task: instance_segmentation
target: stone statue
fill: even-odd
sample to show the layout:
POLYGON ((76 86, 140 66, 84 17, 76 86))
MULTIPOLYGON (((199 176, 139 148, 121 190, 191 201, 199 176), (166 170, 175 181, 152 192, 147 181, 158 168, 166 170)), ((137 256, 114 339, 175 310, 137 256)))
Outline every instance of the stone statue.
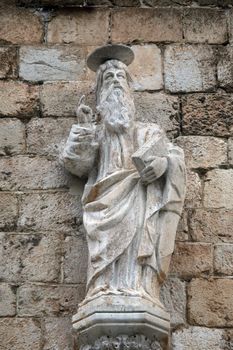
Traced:
POLYGON ((145 124, 135 121, 135 107, 130 87, 131 80, 127 67, 133 59, 133 53, 130 48, 122 45, 108 45, 98 49, 88 57, 87 63, 92 70, 97 71, 96 96, 96 114, 81 101, 77 111, 78 123, 73 125, 62 156, 63 164, 71 173, 88 179, 82 196, 84 226, 86 231, 89 252, 87 294, 82 306, 105 296, 117 298, 126 297, 140 298, 163 310, 159 297, 160 286, 167 274, 171 255, 173 251, 176 231, 183 205, 185 193, 185 169, 183 151, 169 141, 161 128, 155 124, 145 124))

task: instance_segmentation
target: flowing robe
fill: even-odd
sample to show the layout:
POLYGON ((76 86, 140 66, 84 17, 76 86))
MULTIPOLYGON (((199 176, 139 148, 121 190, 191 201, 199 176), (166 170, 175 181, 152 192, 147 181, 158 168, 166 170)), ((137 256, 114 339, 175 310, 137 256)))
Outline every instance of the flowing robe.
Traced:
MULTIPOLYGON (((95 295, 99 292, 133 294, 140 294, 147 295, 153 299, 158 298, 158 280, 162 280, 167 272, 170 256, 173 252, 176 230, 183 205, 185 186, 185 170, 183 152, 179 147, 173 145, 167 140, 168 153, 167 158, 168 164, 166 172, 152 184, 146 186, 142 183, 139 173, 132 161, 132 154, 149 140, 154 138, 163 131, 155 124, 145 125, 141 123, 135 123, 135 128, 131 131, 119 134, 110 132, 104 127, 99 136, 99 152, 97 168, 94 167, 94 155, 90 162, 90 169, 88 181, 85 187, 82 201, 84 210, 83 219, 87 235, 89 254, 89 262, 87 287, 89 296, 95 295)), ((82 162, 88 163, 84 153, 73 154, 71 161, 76 163, 76 170, 82 168, 82 162)), ((71 163, 67 160, 68 171, 71 163)), ((80 175, 78 170, 76 175, 80 175)))

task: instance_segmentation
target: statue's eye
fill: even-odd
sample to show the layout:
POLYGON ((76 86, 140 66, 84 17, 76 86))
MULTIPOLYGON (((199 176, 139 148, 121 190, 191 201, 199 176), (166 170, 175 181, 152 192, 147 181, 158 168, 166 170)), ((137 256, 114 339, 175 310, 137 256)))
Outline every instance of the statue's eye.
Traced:
POLYGON ((109 73, 107 75, 106 73, 105 80, 110 80, 113 76, 113 74, 109 73))
POLYGON ((122 78, 125 79, 125 75, 122 73, 118 73, 117 76, 118 78, 122 78))

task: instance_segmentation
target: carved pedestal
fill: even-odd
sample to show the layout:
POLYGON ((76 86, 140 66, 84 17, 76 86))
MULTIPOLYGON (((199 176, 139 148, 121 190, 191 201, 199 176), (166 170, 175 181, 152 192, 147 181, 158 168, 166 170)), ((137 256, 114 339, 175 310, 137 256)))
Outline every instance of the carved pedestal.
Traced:
POLYGON ((140 297, 107 295, 99 297, 87 303, 79 308, 77 314, 73 316, 73 326, 77 332, 77 337, 78 345, 81 350, 110 350, 114 349, 125 350, 161 350, 168 349, 168 344, 170 325, 170 318, 168 313, 163 309, 162 305, 157 305, 140 297))

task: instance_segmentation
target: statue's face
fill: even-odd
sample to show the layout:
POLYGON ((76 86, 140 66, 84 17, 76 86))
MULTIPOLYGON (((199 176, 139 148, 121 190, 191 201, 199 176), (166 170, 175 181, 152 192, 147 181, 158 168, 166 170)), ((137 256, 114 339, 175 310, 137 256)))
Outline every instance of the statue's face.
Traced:
POLYGON ((108 68, 103 74, 103 78, 102 89, 106 89, 108 90, 110 86, 114 89, 128 90, 130 88, 129 87, 125 70, 124 69, 112 68, 108 68))

